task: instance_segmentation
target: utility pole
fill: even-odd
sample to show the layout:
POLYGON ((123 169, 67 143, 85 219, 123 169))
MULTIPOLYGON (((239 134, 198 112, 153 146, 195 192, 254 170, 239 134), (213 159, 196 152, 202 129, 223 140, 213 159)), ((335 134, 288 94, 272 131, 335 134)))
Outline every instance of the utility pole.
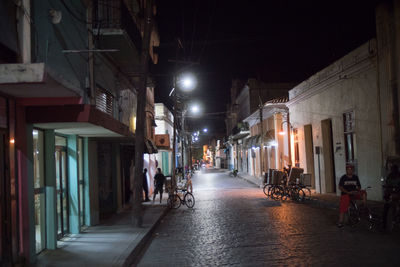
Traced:
POLYGON ((261 137, 260 146, 260 173, 263 180, 264 162, 264 143, 263 122, 263 107, 264 105, 261 96, 261 89, 259 89, 259 107, 260 125, 260 133, 261 137))
MULTIPOLYGON (((172 171, 171 188, 172 192, 175 192, 176 178, 176 128, 177 120, 176 115, 177 117, 176 107, 177 109, 176 100, 176 91, 175 94, 173 96, 173 102, 174 100, 173 109, 173 144, 172 163, 172 171)), ((176 85, 176 77, 174 74, 173 81, 174 90, 177 90, 176 85)))
POLYGON ((264 142, 263 123, 263 105, 261 102, 259 106, 260 124, 260 133, 261 137, 260 146, 260 170, 261 176, 263 179, 264 163, 264 158, 263 160, 264 152, 263 154, 264 148, 264 142))
POLYGON ((136 226, 141 227, 143 222, 142 193, 142 182, 143 159, 145 139, 145 128, 146 116, 145 112, 146 104, 147 79, 148 73, 149 50, 152 25, 152 14, 153 0, 146 0, 144 31, 142 42, 142 48, 140 62, 140 66, 143 73, 140 78, 140 82, 138 90, 137 113, 137 121, 135 133, 135 170, 134 177, 132 210, 133 216, 133 222, 136 226))
POLYGON ((182 159, 182 163, 183 177, 181 178, 185 177, 185 160, 184 162, 185 156, 185 135, 184 118, 186 112, 185 105, 183 102, 183 108, 181 114, 182 114, 181 119, 181 142, 182 148, 181 146, 182 159))

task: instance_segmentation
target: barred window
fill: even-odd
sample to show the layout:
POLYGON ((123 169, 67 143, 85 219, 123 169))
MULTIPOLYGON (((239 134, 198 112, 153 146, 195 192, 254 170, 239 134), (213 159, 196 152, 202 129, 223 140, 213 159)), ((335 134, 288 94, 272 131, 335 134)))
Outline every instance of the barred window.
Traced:
POLYGON ((111 116, 113 116, 114 104, 114 96, 109 92, 102 88, 97 87, 96 92, 96 108, 105 113, 111 116))
POLYGON ((354 111, 350 111, 343 114, 344 132, 344 137, 346 160, 347 163, 353 163, 355 160, 355 128, 354 111))

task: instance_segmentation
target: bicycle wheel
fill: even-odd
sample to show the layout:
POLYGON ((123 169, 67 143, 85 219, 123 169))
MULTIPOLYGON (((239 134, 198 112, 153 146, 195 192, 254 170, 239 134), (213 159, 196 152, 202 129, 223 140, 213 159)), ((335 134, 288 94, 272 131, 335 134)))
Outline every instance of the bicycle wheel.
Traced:
POLYGON ((360 222, 360 217, 359 210, 356 204, 352 201, 351 200, 348 210, 348 216, 349 224, 352 226, 354 226, 360 222))
POLYGON ((311 198, 311 192, 310 188, 306 187, 302 187, 303 192, 305 193, 304 198, 304 200, 308 199, 309 201, 311 198))
POLYGON ((271 185, 267 184, 263 187, 263 191, 267 198, 271 197, 270 196, 270 191, 271 185))
POLYGON ((306 195, 305 191, 301 188, 299 188, 296 193, 296 201, 303 202, 305 200, 306 196, 306 195))
POLYGON ((171 208, 177 209, 178 208, 181 206, 181 202, 182 202, 179 196, 175 194, 171 194, 173 195, 170 195, 167 201, 168 206, 171 208))
POLYGON ((189 192, 185 194, 184 201, 187 207, 189 208, 193 208, 195 204, 195 200, 194 196, 190 193, 189 192))
POLYGON ((281 196, 280 194, 281 200, 283 200, 284 201, 288 199, 288 197, 289 199, 291 195, 290 190, 289 188, 281 188, 281 192, 280 190, 281 196))
POLYGON ((270 191, 270 197, 275 200, 277 200, 282 197, 282 192, 283 190, 278 186, 273 186, 271 190, 270 191))

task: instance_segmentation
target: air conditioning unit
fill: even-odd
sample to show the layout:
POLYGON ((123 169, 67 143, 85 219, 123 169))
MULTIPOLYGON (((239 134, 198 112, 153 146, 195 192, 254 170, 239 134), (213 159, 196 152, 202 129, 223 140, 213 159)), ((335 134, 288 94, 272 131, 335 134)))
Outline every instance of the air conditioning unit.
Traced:
POLYGON ((157 147, 161 147, 168 148, 170 147, 170 141, 169 134, 158 134, 156 135, 155 136, 155 142, 157 147))

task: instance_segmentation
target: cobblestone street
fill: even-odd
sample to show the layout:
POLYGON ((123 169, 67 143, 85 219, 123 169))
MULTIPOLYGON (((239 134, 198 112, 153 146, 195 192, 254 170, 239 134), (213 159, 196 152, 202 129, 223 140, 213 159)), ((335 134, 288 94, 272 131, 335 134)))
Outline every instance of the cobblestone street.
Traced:
POLYGON ((312 207, 307 205, 288 202, 283 203, 266 199, 261 189, 239 178, 229 177, 226 173, 215 170, 209 170, 204 173, 197 173, 193 180, 196 203, 193 210, 183 207, 169 212, 155 232, 153 239, 141 259, 139 266, 304 266, 399 266, 400 241, 397 234, 389 235, 378 232, 371 232, 361 227, 338 229, 335 224, 337 220, 337 211, 312 207))

